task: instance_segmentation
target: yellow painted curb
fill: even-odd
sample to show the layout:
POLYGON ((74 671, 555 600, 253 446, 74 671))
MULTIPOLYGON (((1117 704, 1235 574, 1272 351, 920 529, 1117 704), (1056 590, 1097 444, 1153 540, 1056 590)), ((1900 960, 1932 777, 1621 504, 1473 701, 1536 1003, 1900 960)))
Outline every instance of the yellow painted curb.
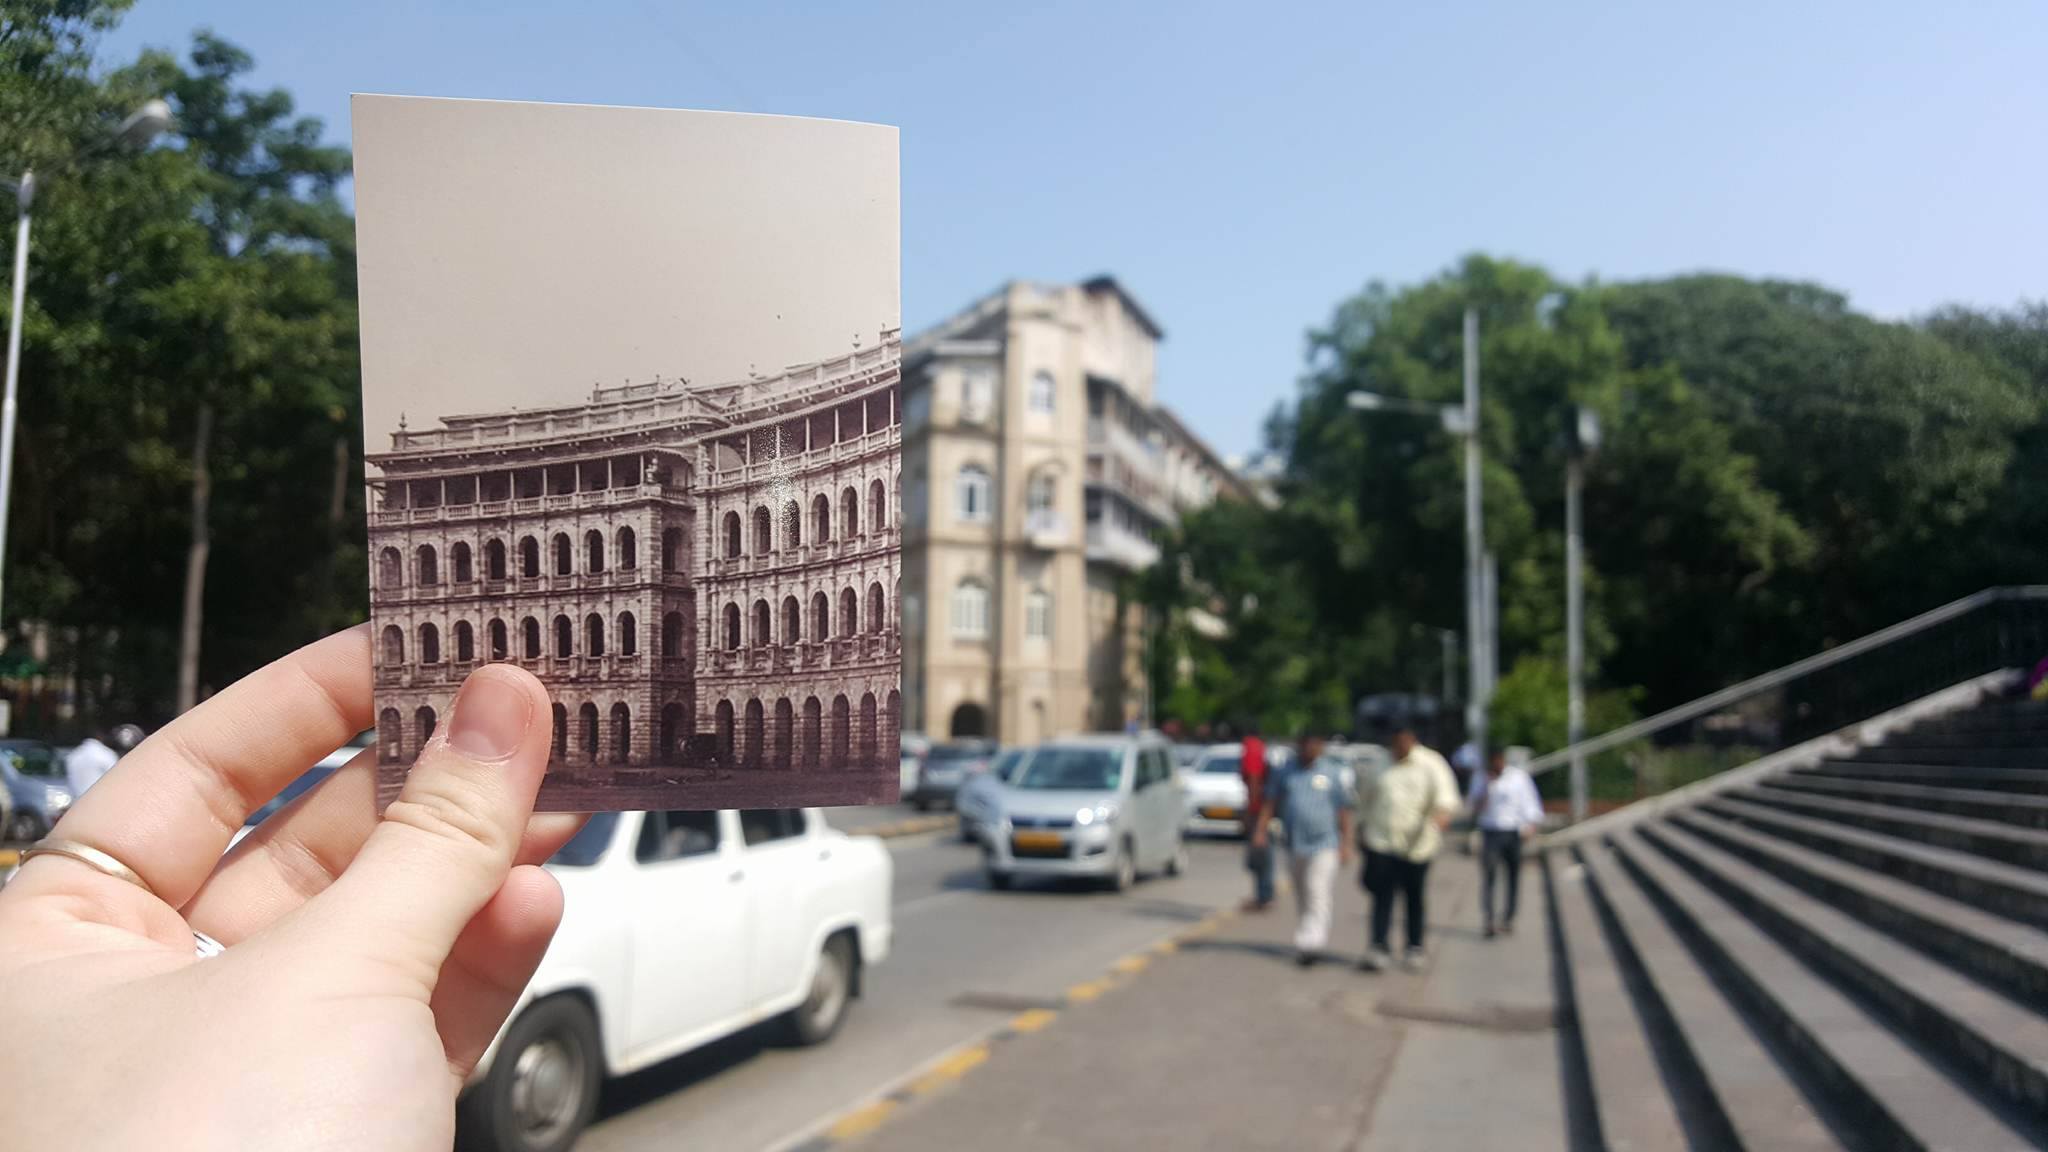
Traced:
POLYGON ((1113 966, 1114 971, 1125 974, 1134 974, 1141 971, 1150 963, 1151 957, 1144 954, 1132 954, 1119 959, 1113 966))
POLYGON ((897 1107, 896 1101, 879 1098, 843 1116, 831 1125, 827 1132, 829 1138, 835 1140, 852 1140, 876 1131, 897 1107))
POLYGON ((1049 1009, 1031 1009, 1013 1017, 1008 1026, 1011 1030, 1018 1033, 1034 1033, 1043 1029, 1057 1018, 1057 1012, 1049 1009))
POLYGON ((19 862, 20 851, 15 849, 0 850, 0 868, 15 866, 19 862))
POLYGON ((910 1086, 911 1093, 922 1095, 940 1088, 957 1080, 967 1072, 987 1061, 990 1054, 987 1045, 977 1045, 954 1053, 942 1060, 910 1086))

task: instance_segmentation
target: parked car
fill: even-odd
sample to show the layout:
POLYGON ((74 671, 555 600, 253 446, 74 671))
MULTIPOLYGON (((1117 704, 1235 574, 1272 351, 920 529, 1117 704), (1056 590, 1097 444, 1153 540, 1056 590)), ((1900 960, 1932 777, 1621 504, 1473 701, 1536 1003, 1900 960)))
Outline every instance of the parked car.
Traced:
POLYGON ((1242 744, 1231 743, 1211 746, 1179 777, 1186 800, 1184 827, 1190 832, 1240 835, 1243 831, 1243 814, 1249 799, 1242 773, 1242 744))
POLYGON ((976 739, 951 741, 933 746, 922 759, 916 786, 909 798, 918 811, 925 811, 938 804, 953 806, 958 789, 969 776, 986 770, 997 749, 994 741, 976 739))
POLYGON ((4 777, 8 801, 4 838, 17 842, 32 842, 45 836, 75 799, 65 774, 62 757, 53 746, 38 740, 0 739, 0 777, 4 777))
POLYGON ((990 887, 1007 889, 1017 876, 1089 877, 1102 880, 1121 891, 1142 872, 1157 869, 1176 876, 1185 868, 1186 854, 1182 834, 1182 800, 1167 744, 1157 738, 1116 734, 1059 739, 1036 747, 1001 792, 1000 812, 984 842, 984 866, 990 887))
POLYGON ((1180 770, 1191 768, 1211 746, 1198 743, 1175 743, 1170 746, 1175 769, 1180 770))
POLYGON ((986 771, 971 776, 963 782, 956 793, 954 805, 959 817, 959 836, 964 841, 978 841, 998 811, 1003 787, 1009 780, 1029 752, 1024 748, 1011 748, 999 751, 986 771))
POLYGON ((592 1118, 602 1079, 642 1069, 760 1022, 775 1020, 794 1043, 819 1044, 835 1033, 868 968, 886 958, 891 940, 892 859, 878 840, 832 830, 816 808, 708 812, 668 811, 597 814, 548 864, 567 897, 563 921, 517 1008, 485 1054, 458 1102, 458 1126, 465 1144, 513 1152, 562 1152, 592 1118))

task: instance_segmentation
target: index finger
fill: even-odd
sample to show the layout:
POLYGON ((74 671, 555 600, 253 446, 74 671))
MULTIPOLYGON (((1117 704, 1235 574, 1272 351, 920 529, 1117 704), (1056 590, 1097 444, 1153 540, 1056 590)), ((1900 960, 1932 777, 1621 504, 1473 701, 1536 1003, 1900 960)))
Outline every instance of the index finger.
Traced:
POLYGON ((61 835, 105 851, 133 869, 172 908, 182 907, 212 871, 235 832, 255 810, 313 764, 370 725, 372 713, 370 648, 367 624, 319 640, 252 673, 149 737, 76 801, 60 823, 61 835))

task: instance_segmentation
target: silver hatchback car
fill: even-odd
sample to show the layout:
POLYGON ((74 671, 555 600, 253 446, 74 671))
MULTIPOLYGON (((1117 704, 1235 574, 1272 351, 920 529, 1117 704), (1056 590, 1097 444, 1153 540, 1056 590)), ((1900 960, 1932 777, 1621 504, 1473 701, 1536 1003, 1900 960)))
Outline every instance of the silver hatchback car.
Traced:
POLYGON ((984 866, 990 887, 1005 889, 1019 876, 1080 877, 1099 879, 1122 891, 1144 870, 1177 875, 1186 867, 1181 795, 1168 744, 1155 737, 1114 734, 1065 738, 1034 747, 1015 769, 984 839, 984 866))

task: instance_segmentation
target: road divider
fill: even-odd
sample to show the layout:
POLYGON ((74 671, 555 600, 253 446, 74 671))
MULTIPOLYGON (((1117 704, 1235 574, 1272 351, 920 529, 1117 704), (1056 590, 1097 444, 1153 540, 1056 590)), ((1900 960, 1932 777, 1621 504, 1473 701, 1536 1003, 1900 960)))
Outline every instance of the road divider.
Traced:
POLYGON ((871 836, 883 839, 899 838, 934 831, 953 826, 957 818, 951 815, 926 815, 902 819, 891 823, 845 830, 848 835, 871 836))

